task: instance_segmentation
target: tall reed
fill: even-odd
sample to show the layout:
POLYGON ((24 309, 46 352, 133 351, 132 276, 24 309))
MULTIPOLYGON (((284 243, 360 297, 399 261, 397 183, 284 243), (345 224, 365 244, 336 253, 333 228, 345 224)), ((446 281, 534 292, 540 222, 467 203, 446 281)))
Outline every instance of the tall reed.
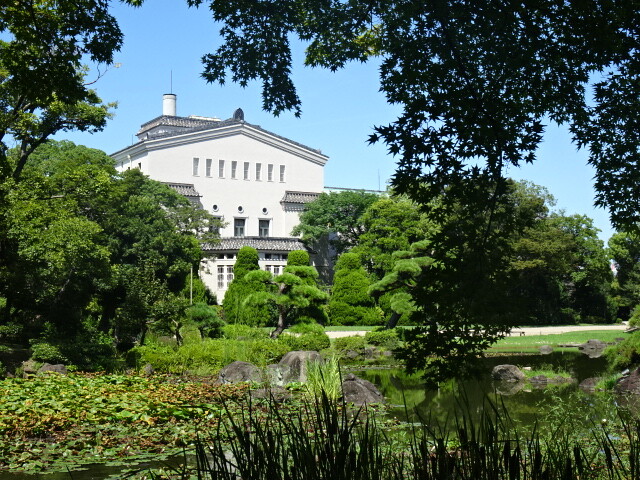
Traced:
POLYGON ((429 429, 424 422, 406 429, 391 429, 366 409, 356 409, 330 399, 324 393, 312 400, 304 402, 295 414, 285 414, 274 400, 259 409, 250 402, 236 415, 227 410, 226 421, 220 423, 218 429, 197 442, 197 478, 216 480, 530 480, 640 480, 640 421, 621 413, 615 435, 607 423, 593 425, 587 437, 572 435, 569 429, 557 429, 543 433, 536 429, 523 434, 516 428, 502 405, 486 402, 479 420, 473 419, 462 400, 460 413, 450 420, 451 424, 429 429))

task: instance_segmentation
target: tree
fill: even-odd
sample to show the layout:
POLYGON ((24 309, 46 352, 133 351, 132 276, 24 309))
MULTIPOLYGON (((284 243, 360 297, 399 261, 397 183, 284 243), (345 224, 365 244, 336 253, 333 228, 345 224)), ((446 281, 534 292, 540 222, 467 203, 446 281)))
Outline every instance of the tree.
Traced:
POLYGON ((223 302, 224 320, 229 324, 239 323, 254 326, 268 326, 273 324, 277 314, 272 307, 266 304, 249 303, 245 302, 249 296, 257 292, 269 293, 270 286, 259 280, 253 280, 247 277, 249 273, 260 270, 258 262, 259 257, 256 248, 245 246, 238 251, 237 257, 234 267, 234 277, 227 290, 223 302))
POLYGON ((410 245, 429 236, 433 227, 433 223, 424 212, 421 212, 419 206, 404 196, 392 195, 388 197, 381 197, 368 207, 360 218, 363 228, 363 232, 359 237, 356 245, 351 251, 359 255, 368 272, 380 279, 393 268, 392 256, 394 252, 408 250, 410 245))
POLYGON ((345 252, 339 258, 336 264, 332 292, 328 306, 330 319, 333 324, 340 325, 379 325, 382 317, 375 307, 374 300, 368 293, 370 282, 369 278, 361 263, 357 253, 345 252))
POLYGON ((339 255, 355 245, 359 237, 364 231, 360 218, 366 209, 379 198, 378 195, 361 191, 344 191, 338 192, 323 193, 315 200, 305 205, 305 209, 300 216, 300 223, 292 230, 292 235, 302 235, 302 241, 306 243, 320 242, 324 236, 329 238, 329 243, 335 251, 335 255, 339 255))
POLYGON ((327 301, 328 295, 314 285, 309 284, 305 279, 317 277, 317 272, 312 266, 287 266, 282 274, 274 277, 270 272, 259 270, 252 271, 245 276, 246 281, 252 283, 261 283, 269 287, 261 292, 254 293, 247 298, 246 303, 250 305, 264 306, 266 304, 274 305, 278 313, 276 327, 270 334, 271 338, 277 338, 293 321, 295 312, 313 305, 319 305, 327 301))
MULTIPOLYGON (((390 125, 376 127, 370 141, 384 141, 399 160, 393 183, 399 193, 408 193, 412 199, 425 204, 446 190, 448 203, 465 203, 469 198, 466 186, 477 179, 488 179, 494 187, 476 199, 476 208, 494 209, 497 198, 505 194, 505 168, 535 161, 535 152, 543 137, 546 122, 569 124, 576 145, 589 148, 589 161, 596 169, 596 205, 609 207, 615 225, 633 225, 640 220, 640 198, 635 161, 639 146, 637 138, 640 63, 637 54, 640 12, 633 0, 614 2, 504 2, 442 1, 414 3, 391 1, 374 2, 350 1, 300 2, 296 0, 284 0, 276 6, 257 1, 238 6, 212 0, 209 4, 215 20, 222 22, 223 44, 213 53, 203 57, 205 79, 223 84, 229 71, 234 81, 244 85, 257 78, 263 81, 264 108, 277 114, 290 108, 300 115, 300 101, 290 77, 292 61, 290 40, 297 37, 308 44, 304 63, 336 70, 351 62, 381 57, 380 86, 389 103, 402 105, 402 114, 390 125)), ((200 5, 204 0, 188 0, 189 5, 200 5)))
POLYGON ((614 234, 609 241, 609 249, 610 255, 613 259, 616 272, 614 284, 614 292, 617 305, 617 316, 625 320, 630 318, 635 307, 640 304, 640 236, 635 232, 618 231, 614 234))

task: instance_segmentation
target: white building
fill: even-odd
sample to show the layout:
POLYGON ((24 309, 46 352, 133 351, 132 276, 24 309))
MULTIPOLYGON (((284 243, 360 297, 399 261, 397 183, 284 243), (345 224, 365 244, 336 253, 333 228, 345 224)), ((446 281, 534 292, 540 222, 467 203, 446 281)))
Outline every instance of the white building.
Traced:
POLYGON ((138 142, 111 155, 116 160, 119 171, 136 167, 151 178, 168 184, 181 193, 222 219, 227 225, 221 229, 221 243, 206 249, 208 259, 203 262, 201 276, 220 302, 233 276, 233 266, 238 248, 247 245, 254 247, 259 251, 261 268, 280 274, 286 262, 288 252, 304 248, 297 238, 290 235, 304 204, 314 199, 323 191, 324 166, 329 158, 320 152, 246 122, 242 110, 238 109, 229 120, 194 116, 184 117, 176 116, 176 95, 168 94, 163 96, 163 115, 143 124, 137 134, 138 142))

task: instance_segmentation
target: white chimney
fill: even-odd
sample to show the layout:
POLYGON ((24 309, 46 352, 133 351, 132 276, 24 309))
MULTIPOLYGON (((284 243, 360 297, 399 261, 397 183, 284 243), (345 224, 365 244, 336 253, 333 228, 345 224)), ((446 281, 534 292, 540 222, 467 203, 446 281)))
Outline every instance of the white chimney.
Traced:
POLYGON ((168 116, 176 116, 176 94, 163 94, 163 115, 168 116))

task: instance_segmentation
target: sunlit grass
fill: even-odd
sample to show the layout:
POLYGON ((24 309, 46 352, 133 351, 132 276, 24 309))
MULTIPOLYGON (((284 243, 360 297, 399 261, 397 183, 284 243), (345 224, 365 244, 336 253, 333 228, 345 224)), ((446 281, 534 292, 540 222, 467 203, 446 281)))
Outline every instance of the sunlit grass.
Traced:
POLYGON ((487 350, 488 353, 497 353, 501 352, 518 353, 524 353, 537 352, 541 345, 549 345, 555 349, 560 345, 573 344, 581 344, 586 342, 591 339, 596 339, 608 343, 615 343, 617 338, 624 338, 625 334, 621 331, 601 330, 595 330, 560 333, 562 334, 539 335, 513 336, 502 339, 487 350))

